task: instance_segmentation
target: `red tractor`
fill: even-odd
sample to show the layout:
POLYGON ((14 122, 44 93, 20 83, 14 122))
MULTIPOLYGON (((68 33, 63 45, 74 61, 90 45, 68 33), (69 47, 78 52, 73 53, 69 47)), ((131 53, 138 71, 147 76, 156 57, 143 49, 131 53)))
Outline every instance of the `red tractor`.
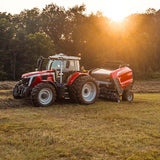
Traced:
POLYGON ((16 99, 28 97, 31 97, 34 106, 46 106, 50 105, 54 103, 56 99, 70 99, 78 103, 85 104, 90 104, 94 103, 99 96, 112 100, 116 101, 120 101, 120 97, 122 96, 122 100, 131 101, 133 100, 133 94, 131 91, 133 84, 133 77, 131 68, 125 67, 119 68, 115 70, 108 70, 104 68, 99 68, 93 69, 85 73, 80 71, 80 66, 79 62, 81 58, 72 56, 67 56, 63 54, 56 54, 58 55, 51 56, 47 58, 48 64, 47 62, 46 70, 42 70, 42 65, 45 58, 41 57, 38 61, 38 71, 24 74, 22 75, 22 79, 16 84, 13 90, 13 97, 16 99))

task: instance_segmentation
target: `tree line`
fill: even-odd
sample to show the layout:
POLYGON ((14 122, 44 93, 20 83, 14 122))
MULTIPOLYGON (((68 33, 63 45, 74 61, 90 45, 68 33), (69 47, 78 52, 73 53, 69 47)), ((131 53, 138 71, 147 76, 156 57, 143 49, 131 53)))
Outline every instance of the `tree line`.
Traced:
POLYGON ((68 55, 77 55, 81 52, 82 58, 81 64, 85 66, 88 69, 95 67, 102 67, 105 62, 118 61, 118 62, 122 61, 126 63, 130 64, 131 68, 135 71, 135 75, 139 78, 153 78, 160 75, 160 10, 156 10, 152 8, 148 9, 144 14, 133 14, 125 18, 122 23, 114 22, 110 19, 106 17, 99 11, 95 14, 85 15, 85 5, 71 7, 68 9, 52 4, 48 4, 42 11, 37 8, 34 8, 30 10, 25 10, 18 14, 13 15, 8 13, 4 13, 0 12, 0 80, 16 80, 20 78, 22 74, 34 70, 36 66, 36 61, 39 56, 47 57, 59 53, 64 53, 68 55))

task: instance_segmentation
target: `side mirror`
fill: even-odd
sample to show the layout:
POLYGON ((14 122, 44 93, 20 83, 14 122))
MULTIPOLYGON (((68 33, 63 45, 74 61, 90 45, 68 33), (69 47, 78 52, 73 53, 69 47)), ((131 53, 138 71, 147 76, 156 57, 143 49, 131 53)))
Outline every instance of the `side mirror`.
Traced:
POLYGON ((41 59, 42 58, 38 58, 37 63, 37 67, 39 68, 40 63, 41 59))
POLYGON ((38 58, 37 62, 37 66, 38 70, 42 70, 42 66, 44 59, 44 57, 42 56, 39 58, 38 58))

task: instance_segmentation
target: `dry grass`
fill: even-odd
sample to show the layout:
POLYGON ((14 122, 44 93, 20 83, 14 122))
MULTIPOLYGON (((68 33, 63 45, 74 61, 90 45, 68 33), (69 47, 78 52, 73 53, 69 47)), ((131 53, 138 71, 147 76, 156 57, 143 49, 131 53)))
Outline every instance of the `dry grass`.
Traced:
POLYGON ((92 160, 114 160, 118 159, 139 160, 160 160, 160 93, 144 94, 135 94, 135 100, 131 103, 124 102, 118 103, 101 100, 92 105, 87 105, 89 106, 67 103, 58 103, 52 106, 44 108, 44 107, 37 108, 32 106, 30 102, 26 100, 13 100, 11 94, 11 90, 1 90, 0 93, 0 160, 51 160, 55 159, 66 160, 77 160, 81 159, 92 160))
POLYGON ((86 106, 67 103, 59 103, 49 107, 43 108, 32 107, 28 102, 15 100, 8 96, 3 96, 3 100, 4 106, 8 104, 9 108, 0 108, 0 160, 8 159, 17 160, 17 159, 24 160, 45 160, 61 159, 65 160, 72 159, 70 160, 79 159, 95 159, 99 160, 104 159, 138 159, 160 159, 160 94, 136 94, 134 102, 130 103, 124 102, 120 103, 108 102, 104 100, 101 100, 92 105, 86 106))
POLYGON ((160 81, 159 80, 156 80, 152 81, 136 81, 133 88, 133 91, 137 93, 160 93, 160 81))
MULTIPOLYGON (((155 80, 153 81, 136 81, 134 84, 133 91, 136 93, 160 93, 160 80, 155 80)), ((3 89, 3 91, 5 90, 12 91, 12 90, 14 86, 17 82, 13 81, 1 81, 0 84, 0 96, 3 89)))
POLYGON ((14 81, 0 81, 0 90, 9 90, 13 89, 14 85, 18 82, 14 81))

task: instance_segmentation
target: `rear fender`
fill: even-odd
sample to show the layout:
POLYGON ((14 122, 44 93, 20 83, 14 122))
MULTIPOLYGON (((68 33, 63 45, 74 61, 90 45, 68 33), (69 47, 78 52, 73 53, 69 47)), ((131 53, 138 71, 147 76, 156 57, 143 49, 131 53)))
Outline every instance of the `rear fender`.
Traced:
POLYGON ((67 85, 72 85, 72 84, 78 77, 83 76, 88 76, 90 74, 86 73, 77 72, 73 74, 69 77, 68 83, 67 81, 67 85))

